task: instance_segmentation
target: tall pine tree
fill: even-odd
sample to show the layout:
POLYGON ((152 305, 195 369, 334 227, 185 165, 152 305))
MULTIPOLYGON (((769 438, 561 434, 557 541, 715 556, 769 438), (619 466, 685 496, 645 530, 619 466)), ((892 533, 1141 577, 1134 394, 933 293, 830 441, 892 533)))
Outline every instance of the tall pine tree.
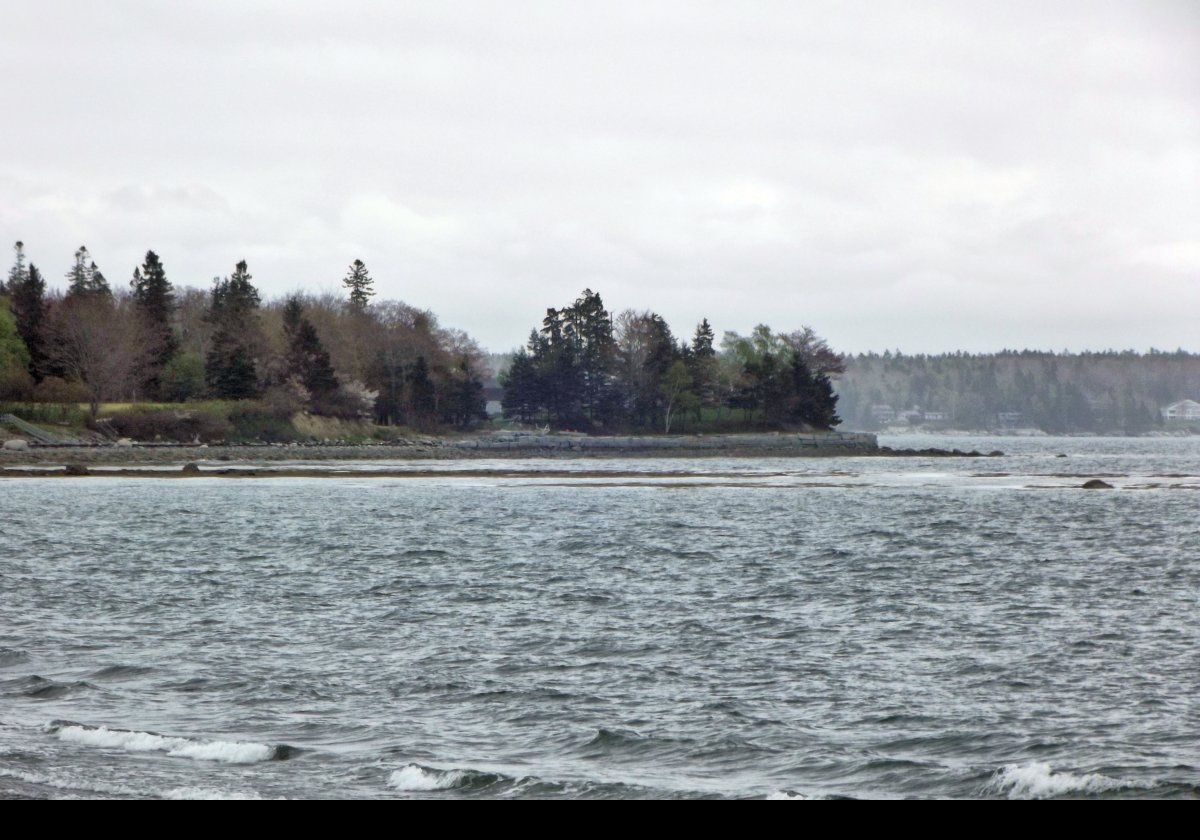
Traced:
POLYGON ((351 265, 348 273, 343 280, 343 284, 349 291, 349 302, 353 308, 360 311, 365 310, 374 294, 373 281, 369 274, 365 265, 361 260, 356 259, 351 265))
POLYGON ((32 264, 15 279, 10 279, 9 286, 10 305, 18 331, 28 349, 30 360, 30 373, 38 381, 51 373, 46 346, 46 321, 48 310, 45 298, 46 284, 36 266, 32 264))
POLYGON ((179 342, 172 325, 172 319, 175 308, 175 296, 173 287, 157 254, 151 250, 146 253, 144 262, 140 268, 135 268, 131 282, 132 298, 152 343, 153 357, 149 365, 148 390, 157 393, 161 371, 178 351, 179 342))
POLYGON ((67 297, 80 297, 96 295, 112 296, 111 289, 106 279, 93 260, 86 246, 81 245, 74 255, 74 263, 66 275, 68 282, 67 297))
POLYGON ((26 262, 24 251, 24 246, 22 241, 17 241, 14 245, 14 263, 9 273, 7 281, 0 280, 0 297, 10 293, 12 288, 22 280, 27 273, 26 262))
POLYGON ((303 305, 298 296, 291 296, 286 303, 283 314, 285 336, 288 342, 288 348, 286 362, 288 375, 303 384, 315 407, 320 407, 322 400, 337 391, 339 384, 328 352, 322 343, 314 326, 304 314, 303 305))
POLYGON ((252 284, 246 261, 240 261, 230 277, 214 282, 208 317, 215 328, 211 345, 205 360, 205 380, 214 396, 226 399, 248 399, 258 395, 258 380, 256 359, 259 334, 259 323, 257 313, 260 303, 259 293, 252 284))

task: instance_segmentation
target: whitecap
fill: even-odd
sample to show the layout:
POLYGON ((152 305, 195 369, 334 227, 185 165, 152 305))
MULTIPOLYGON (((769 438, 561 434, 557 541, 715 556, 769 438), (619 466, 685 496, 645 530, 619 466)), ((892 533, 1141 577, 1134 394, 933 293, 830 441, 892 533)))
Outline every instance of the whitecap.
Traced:
POLYGON ((1115 779, 1096 773, 1073 773, 1065 771, 1056 771, 1046 762, 1033 762, 1021 765, 1006 765, 997 772, 989 784, 991 790, 1005 794, 1012 799, 1039 799, 1072 794, 1100 793, 1113 790, 1148 786, 1143 783, 1115 779))
POLYGON ((248 764, 270 760, 276 756, 276 748, 268 745, 249 742, 217 741, 201 741, 137 731, 115 730, 102 726, 94 728, 75 724, 56 726, 51 726, 50 731, 62 741, 89 746, 135 752, 163 752, 170 756, 234 764, 248 764))
POLYGON ((263 798, 256 791, 228 791, 198 787, 178 787, 165 792, 162 798, 170 800, 259 800, 263 798))
POLYGON ((395 789, 405 791, 429 791, 449 789, 457 787, 462 784, 466 776, 465 772, 460 770, 451 770, 447 771, 423 767, 415 763, 411 763, 391 773, 388 784, 395 789))

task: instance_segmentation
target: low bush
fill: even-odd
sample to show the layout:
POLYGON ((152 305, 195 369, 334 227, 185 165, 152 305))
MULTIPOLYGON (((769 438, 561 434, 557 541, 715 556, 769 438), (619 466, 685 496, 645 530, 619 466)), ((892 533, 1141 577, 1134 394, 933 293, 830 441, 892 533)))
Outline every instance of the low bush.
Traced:
POLYGON ((289 416, 284 416, 260 406, 249 405, 233 410, 229 416, 229 421, 232 427, 232 439, 241 442, 287 443, 297 440, 299 436, 289 416))
POLYGON ((198 440, 204 443, 213 443, 229 439, 235 428, 223 414, 209 411, 187 410, 153 410, 133 409, 112 413, 103 419, 119 436, 148 442, 157 440, 186 443, 198 440))

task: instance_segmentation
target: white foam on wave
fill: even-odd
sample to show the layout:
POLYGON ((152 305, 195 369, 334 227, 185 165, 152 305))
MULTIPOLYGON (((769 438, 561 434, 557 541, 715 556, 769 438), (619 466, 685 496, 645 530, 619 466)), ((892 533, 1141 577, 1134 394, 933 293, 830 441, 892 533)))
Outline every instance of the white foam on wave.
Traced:
POLYGON ((270 760, 274 755, 275 749, 268 745, 246 742, 218 741, 195 741, 183 738, 163 736, 144 732, 107 729, 103 726, 94 728, 77 725, 65 725, 52 731, 61 740, 82 745, 135 752, 163 752, 170 756, 234 764, 248 764, 270 760))
POLYGON ((211 801, 222 800, 262 800, 261 796, 256 791, 227 791, 198 787, 180 787, 168 791, 163 794, 163 799, 174 800, 206 800, 211 801))
POLYGON ((779 790, 769 794, 764 798, 768 801, 800 801, 809 800, 812 798, 803 794, 787 790, 779 790))
POLYGON ((139 791, 133 787, 98 784, 93 779, 71 778, 55 778, 40 773, 0 768, 0 778, 14 779, 32 785, 66 791, 65 798, 97 798, 93 795, 120 797, 135 797, 139 795, 139 791))
POLYGON ((465 776, 464 772, 459 770, 452 770, 446 771, 423 767, 417 764, 413 763, 391 773, 388 784, 395 789, 405 791, 429 791, 450 789, 460 785, 465 776))
POLYGON ((1134 787, 1146 787, 1145 783, 1115 779, 1096 773, 1079 774, 1063 771, 1056 771, 1046 762, 1033 762, 1021 765, 1007 765, 997 772, 989 786, 992 790, 1006 794, 1010 799, 1039 799, 1072 794, 1096 793, 1134 787))

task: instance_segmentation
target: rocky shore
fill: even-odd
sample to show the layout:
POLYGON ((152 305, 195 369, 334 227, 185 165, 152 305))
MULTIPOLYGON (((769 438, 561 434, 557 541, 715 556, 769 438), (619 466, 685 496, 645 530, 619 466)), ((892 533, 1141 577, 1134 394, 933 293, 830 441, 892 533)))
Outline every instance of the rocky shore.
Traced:
POLYGON ((384 443, 350 444, 335 441, 300 444, 219 445, 215 446, 129 443, 98 446, 63 446, 27 445, 20 449, 0 449, 0 465, 10 476, 25 466, 109 466, 133 468, 160 465, 204 464, 206 468, 274 462, 327 462, 561 458, 835 457, 854 456, 929 457, 985 457, 985 453, 943 449, 899 450, 879 446, 873 434, 831 432, 826 434, 752 434, 697 436, 594 437, 568 434, 491 434, 454 438, 416 437, 384 443))
POLYGON ((877 453, 878 447, 874 435, 835 432, 826 434, 754 434, 699 436, 628 436, 594 437, 585 435, 498 433, 458 437, 415 437, 379 443, 351 444, 337 441, 297 444, 188 445, 127 442, 97 446, 61 446, 29 444, 17 450, 0 449, 0 465, 77 463, 82 464, 133 465, 223 461, 246 462, 285 461, 438 460, 473 459, 680 457, 824 456, 877 453))

